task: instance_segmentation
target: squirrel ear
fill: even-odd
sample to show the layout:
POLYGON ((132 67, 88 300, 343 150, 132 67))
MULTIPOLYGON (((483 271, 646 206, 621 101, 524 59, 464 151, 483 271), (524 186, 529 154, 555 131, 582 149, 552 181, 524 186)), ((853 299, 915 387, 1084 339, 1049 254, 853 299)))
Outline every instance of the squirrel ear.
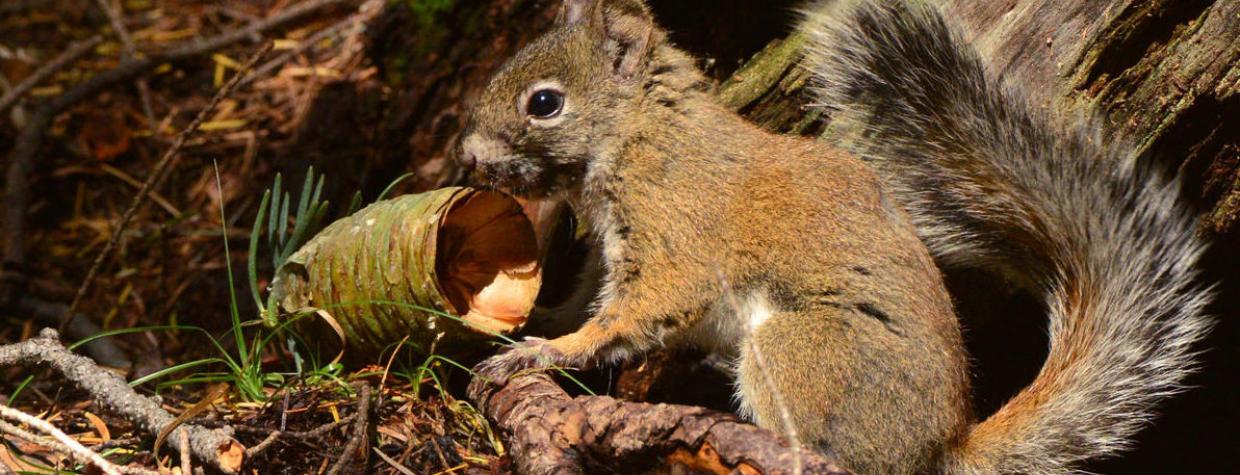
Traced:
POLYGON ((581 23, 589 18, 596 20, 601 24, 602 20, 604 0, 564 0, 557 15, 556 24, 564 26, 570 26, 581 23))
POLYGON ((583 23, 590 25, 593 30, 604 35, 609 50, 614 51, 616 72, 623 77, 630 77, 637 73, 656 42, 652 39, 657 35, 653 16, 643 0, 564 0, 557 16, 557 24, 564 26, 571 26, 583 23))
POLYGON ((617 47, 616 71, 619 76, 626 78, 634 76, 641 68, 655 44, 656 29, 652 18, 644 10, 635 15, 626 12, 608 20, 606 27, 608 39, 617 47))

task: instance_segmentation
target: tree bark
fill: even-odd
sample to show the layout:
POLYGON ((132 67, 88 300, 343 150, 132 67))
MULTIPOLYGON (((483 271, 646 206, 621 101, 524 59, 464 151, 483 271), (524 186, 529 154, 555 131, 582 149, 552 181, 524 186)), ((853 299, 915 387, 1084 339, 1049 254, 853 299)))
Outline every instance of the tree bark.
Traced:
POLYGON ((1203 225, 1213 233, 1236 243, 1240 206, 1240 2, 1228 0, 1072 0, 1063 2, 954 0, 948 10, 965 22, 970 37, 1001 76, 1018 78, 1033 91, 1045 91, 1047 106, 1079 113, 1101 113, 1112 129, 1135 140, 1138 154, 1151 153, 1186 172, 1188 192, 1205 211, 1203 225))

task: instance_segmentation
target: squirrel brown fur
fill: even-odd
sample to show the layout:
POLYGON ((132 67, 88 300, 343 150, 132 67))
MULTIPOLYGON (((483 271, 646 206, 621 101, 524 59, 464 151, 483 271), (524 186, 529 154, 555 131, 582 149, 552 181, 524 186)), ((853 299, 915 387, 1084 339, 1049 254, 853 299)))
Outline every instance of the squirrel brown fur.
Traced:
POLYGON ((578 366, 622 360, 663 345, 695 344, 735 356, 740 411, 758 424, 835 457, 857 473, 1066 473, 1084 459, 1116 453, 1193 366, 1193 345, 1210 327, 1202 311, 1210 297, 1194 266, 1203 247, 1177 194, 1176 183, 1136 164, 1123 141, 1106 138, 1091 121, 1060 125, 1030 108, 1026 99, 990 76, 979 58, 933 7, 904 2, 830 1, 808 7, 801 28, 811 43, 805 62, 833 119, 859 132, 836 143, 767 133, 718 103, 692 57, 673 46, 641 0, 566 0, 555 28, 522 50, 491 80, 462 137, 462 158, 486 184, 524 197, 566 201, 592 225, 601 250, 603 275, 590 319, 576 332, 550 340, 532 340, 483 364, 493 372, 544 364, 578 366), (944 264, 989 267, 1016 277, 1047 296, 1052 349, 1036 381, 987 419, 977 423, 971 414, 969 365, 955 311, 935 259, 944 264))

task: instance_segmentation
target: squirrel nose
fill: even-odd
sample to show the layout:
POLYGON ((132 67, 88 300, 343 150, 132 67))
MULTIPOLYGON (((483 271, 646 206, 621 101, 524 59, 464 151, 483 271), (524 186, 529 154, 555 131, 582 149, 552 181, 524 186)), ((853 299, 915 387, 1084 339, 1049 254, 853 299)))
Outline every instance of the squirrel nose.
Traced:
POLYGON ((469 133, 461 143, 460 152, 457 156, 461 165, 468 168, 474 168, 478 163, 490 160, 496 154, 496 146, 494 142, 477 133, 469 133))
POLYGON ((474 168, 477 162, 476 155, 470 150, 462 150, 457 156, 458 161, 460 165, 468 169, 474 168))

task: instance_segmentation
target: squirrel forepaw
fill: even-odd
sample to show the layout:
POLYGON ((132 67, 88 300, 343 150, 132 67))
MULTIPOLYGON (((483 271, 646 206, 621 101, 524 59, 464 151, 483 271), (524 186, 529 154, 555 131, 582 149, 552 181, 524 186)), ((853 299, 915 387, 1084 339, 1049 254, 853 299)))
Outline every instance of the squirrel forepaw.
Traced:
POLYGON ((556 348, 549 340, 528 336, 525 340, 517 342, 504 348, 497 354, 479 363, 473 370, 475 374, 470 392, 474 392, 473 386, 477 384, 487 384, 499 386, 505 385, 511 377, 525 371, 543 369, 564 366, 568 361, 564 354, 556 348))

